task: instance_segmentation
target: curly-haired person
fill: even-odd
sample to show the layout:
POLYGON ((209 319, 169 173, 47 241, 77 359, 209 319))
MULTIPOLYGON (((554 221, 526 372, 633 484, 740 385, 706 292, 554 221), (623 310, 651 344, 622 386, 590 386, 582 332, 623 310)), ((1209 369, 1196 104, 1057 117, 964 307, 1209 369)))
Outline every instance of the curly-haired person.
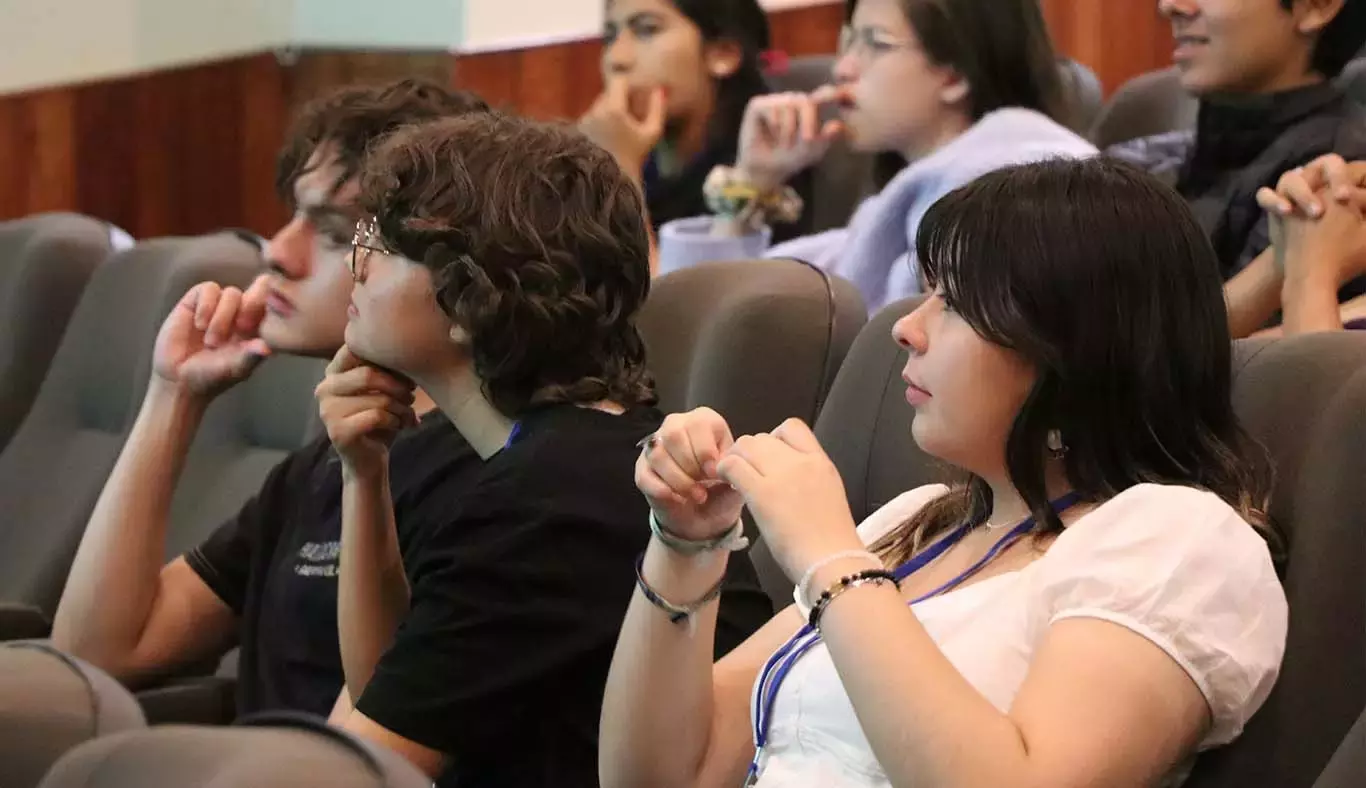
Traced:
MULTIPOLYGON (((636 561, 649 540, 648 510, 632 486, 639 442, 662 423, 635 318, 649 290, 649 240, 641 195, 608 154, 571 129, 488 113, 423 124, 398 132, 373 151, 361 174, 361 204, 368 215, 358 228, 351 267, 356 280, 345 344, 318 390, 321 413, 343 468, 343 526, 338 617, 346 685, 331 722, 397 751, 446 786, 597 786, 597 727, 611 654, 635 584, 636 561), (482 459, 482 471, 466 481, 454 506, 449 495, 414 504, 426 539, 415 555, 400 551, 389 490, 389 443, 413 418, 405 391, 416 386, 427 392, 482 459)), ((768 600, 758 593, 734 594, 722 593, 733 635, 753 631, 767 614, 768 600)))

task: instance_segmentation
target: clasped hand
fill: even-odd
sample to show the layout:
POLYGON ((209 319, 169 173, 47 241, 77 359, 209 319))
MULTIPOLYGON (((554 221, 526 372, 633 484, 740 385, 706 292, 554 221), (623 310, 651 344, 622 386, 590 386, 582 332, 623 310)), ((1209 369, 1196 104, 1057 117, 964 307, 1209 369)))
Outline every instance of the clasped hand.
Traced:
POLYGON ((654 439, 642 452, 636 467, 636 482, 661 524, 681 537, 699 540, 715 537, 736 523, 744 506, 748 506, 768 549, 790 578, 799 578, 811 565, 833 553, 862 547, 839 473, 807 425, 792 418, 771 432, 734 438, 724 419, 710 408, 668 416, 654 439))
POLYGON ((372 476, 387 469, 388 448, 401 430, 418 422, 413 409, 415 385, 396 374, 364 362, 344 345, 328 366, 325 377, 315 390, 321 416, 331 442, 348 474, 372 476))

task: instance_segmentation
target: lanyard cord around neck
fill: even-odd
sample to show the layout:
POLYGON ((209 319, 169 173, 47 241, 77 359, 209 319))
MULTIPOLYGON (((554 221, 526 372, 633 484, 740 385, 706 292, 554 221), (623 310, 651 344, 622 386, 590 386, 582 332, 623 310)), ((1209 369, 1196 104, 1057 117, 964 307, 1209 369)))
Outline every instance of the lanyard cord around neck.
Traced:
MULTIPOLYGON (((749 768, 745 785, 750 786, 757 781, 761 760, 771 726, 773 710, 780 687, 797 661, 820 641, 820 633, 807 623, 772 655, 761 671, 752 714, 754 739, 756 751, 749 768)), ((995 543, 981 559, 957 576, 935 589, 909 602, 910 607, 951 591, 981 570, 1009 546, 1035 528, 1036 520, 1032 515, 1014 527, 995 543)), ((895 578, 900 582, 931 563, 958 543, 981 523, 974 521, 965 523, 892 572, 895 578)), ((1054 512, 1059 515, 1082 500, 1077 493, 1069 493, 1049 503, 1054 512)))

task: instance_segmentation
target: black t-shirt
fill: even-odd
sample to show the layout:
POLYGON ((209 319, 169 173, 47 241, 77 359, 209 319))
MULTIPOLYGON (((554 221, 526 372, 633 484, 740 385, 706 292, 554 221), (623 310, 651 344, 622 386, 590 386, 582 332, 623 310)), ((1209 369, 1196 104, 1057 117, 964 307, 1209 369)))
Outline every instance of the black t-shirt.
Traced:
MULTIPOLYGON (((572 788, 597 785, 597 733, 603 691, 614 646, 635 584, 635 561, 649 540, 647 505, 632 482, 639 440, 659 427, 659 413, 640 407, 619 416, 571 406, 553 406, 527 413, 513 443, 486 462, 480 478, 459 501, 428 500, 413 509, 425 542, 406 569, 411 583, 411 609, 357 704, 358 711, 394 733, 448 755, 451 764, 439 785, 466 788, 501 786, 572 788)), ((722 605, 724 651, 762 624, 772 613, 747 560, 735 560, 722 605)))
MULTIPOLYGON (((204 543, 184 556, 189 564, 239 618, 240 655, 237 701, 239 715, 270 710, 302 711, 328 716, 343 684, 337 625, 337 578, 341 532, 341 467, 325 436, 290 455, 272 470, 258 494, 204 543)), ((465 484, 476 478, 483 463, 445 416, 434 410, 418 426, 402 433, 390 450, 391 488, 397 514, 406 511, 415 501, 430 499, 452 502, 465 484)), ((419 521, 399 516, 399 544, 408 560, 416 536, 408 526, 419 521)))

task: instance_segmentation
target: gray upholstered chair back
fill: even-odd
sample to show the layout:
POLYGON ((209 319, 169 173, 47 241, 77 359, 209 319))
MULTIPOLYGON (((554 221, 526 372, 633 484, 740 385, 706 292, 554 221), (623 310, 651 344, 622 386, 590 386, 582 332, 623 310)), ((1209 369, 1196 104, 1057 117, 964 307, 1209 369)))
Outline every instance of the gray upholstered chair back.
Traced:
POLYGON ((220 728, 177 726, 163 726, 97 740, 72 751, 53 768, 41 785, 45 788, 309 788, 430 788, 433 782, 400 756, 322 723, 301 719, 277 722, 278 727, 263 726, 220 728))
POLYGON ((1115 144, 1167 132, 1195 128, 1199 102, 1182 88, 1178 71, 1172 67, 1139 75, 1122 85, 1104 106, 1091 129, 1090 137, 1096 146, 1102 150, 1115 144))
POLYGON ((258 269, 258 250, 228 233, 204 237, 150 240, 111 257, 92 275, 28 416, 0 455, 0 625, 8 624, 0 639, 42 636, 62 590, 67 572, 90 513, 121 448, 149 380, 154 339, 166 315, 190 287, 204 280, 242 282, 258 269))
POLYGON ((1366 332, 1335 332, 1270 341, 1248 340, 1237 342, 1234 405, 1246 429, 1269 450, 1277 471, 1270 512, 1289 544, 1284 580, 1290 607, 1289 639, 1281 676, 1265 707, 1252 719, 1240 740, 1199 760, 1187 788, 1227 788, 1250 785, 1309 788, 1366 705, 1366 486, 1363 482, 1362 451, 1366 444, 1366 332))
POLYGON ((769 430, 791 416, 813 421, 849 347, 866 320, 866 308, 853 285, 805 264, 789 260, 753 260, 697 265, 657 278, 639 320, 664 411, 671 413, 708 405, 725 416, 737 434, 769 430))
POLYGON ((110 229, 106 223, 76 214, 51 213, 0 223, 0 334, 0 451, 4 448, 27 413, 48 370, 68 322, 93 272, 111 253, 110 229))
POLYGON ((145 727, 145 721, 137 702, 116 680, 91 665, 38 643, 13 643, 0 646, 0 786, 7 788, 33 788, 65 753, 83 743, 102 736, 145 727))

